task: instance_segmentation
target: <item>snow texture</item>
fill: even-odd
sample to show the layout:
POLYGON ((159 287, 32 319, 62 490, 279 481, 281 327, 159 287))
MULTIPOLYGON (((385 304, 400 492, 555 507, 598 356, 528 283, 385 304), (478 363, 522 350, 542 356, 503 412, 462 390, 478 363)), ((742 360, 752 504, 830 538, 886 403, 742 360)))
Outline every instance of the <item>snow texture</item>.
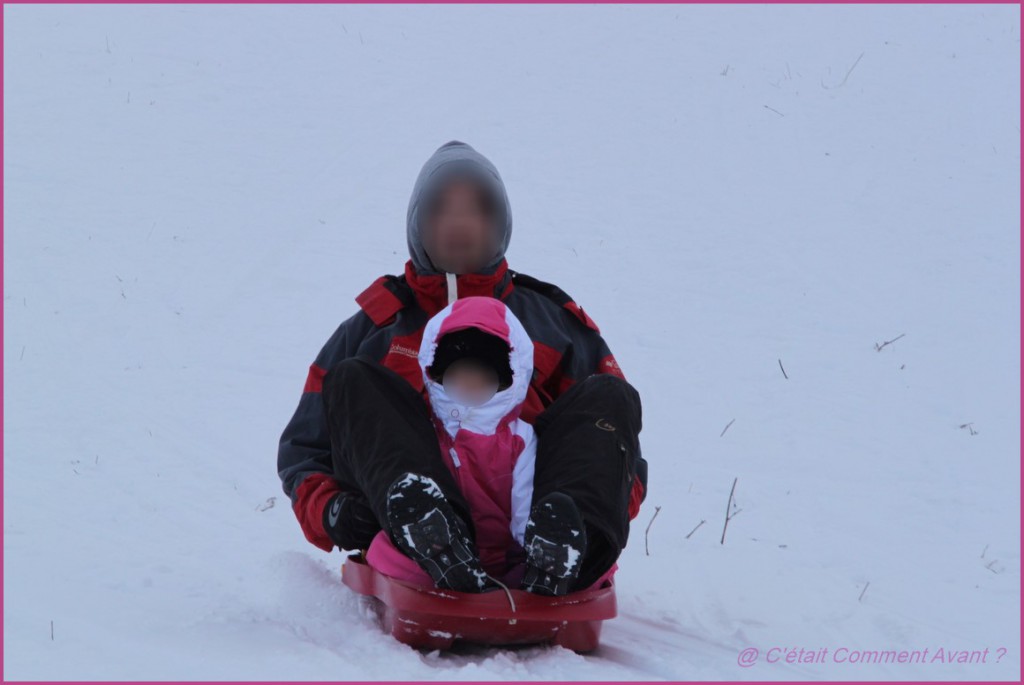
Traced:
POLYGON ((951 679, 1020 679, 1019 344, 1019 8, 1015 6, 69 6, 4 6, 4 394, 4 675, 6 679, 951 679), (368 608, 339 582, 340 553, 324 554, 304 541, 275 473, 276 445, 320 345, 356 309, 352 298, 380 274, 399 272, 406 258, 404 216, 415 174, 434 148, 455 137, 492 158, 508 183, 516 226, 509 255, 511 267, 559 284, 592 314, 644 401, 643 451, 650 463, 650 490, 618 572, 620 616, 606 624, 600 651, 585 657, 559 648, 487 649, 422 654, 381 635, 368 608), (940 650, 989 650, 983 663, 835 663, 842 650, 940 650), (829 649, 821 663, 766 662, 772 648, 829 649), (738 479, 724 544, 720 544, 732 479, 738 479), (760 650, 752 667, 737 663, 748 646, 760 650))

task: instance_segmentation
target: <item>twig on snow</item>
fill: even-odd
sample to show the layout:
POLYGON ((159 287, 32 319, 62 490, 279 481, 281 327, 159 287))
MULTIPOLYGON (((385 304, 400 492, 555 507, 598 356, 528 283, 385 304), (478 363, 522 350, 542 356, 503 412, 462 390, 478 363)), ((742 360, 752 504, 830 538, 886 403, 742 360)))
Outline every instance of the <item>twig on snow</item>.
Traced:
POLYGON ((880 344, 876 343, 875 346, 876 351, 880 352, 881 350, 902 338, 905 337, 905 334, 901 334, 895 338, 891 340, 885 341, 880 344))
POLYGON ((840 84, 836 87, 841 87, 845 85, 848 79, 852 72, 859 63, 863 57, 865 53, 862 52, 848 70, 840 84))
POLYGON ((739 477, 735 477, 730 492, 729 498, 727 503, 727 507, 724 525, 722 535, 720 540, 720 544, 724 545, 724 541, 728 523, 731 519, 733 515, 731 511, 735 488, 739 477))
POLYGON ((649 552, 648 539, 649 532, 652 525, 661 508, 660 506, 656 506, 655 511, 648 524, 645 530, 645 552, 646 556, 650 556, 649 552))
POLYGON ((971 436, 978 434, 978 431, 973 428, 973 422, 968 422, 959 426, 960 429, 968 429, 971 436))
POLYGON ((702 519, 685 537, 685 539, 689 539, 698 528, 706 522, 706 521, 702 519))
POLYGON ((862 59, 865 53, 862 52, 847 71, 842 81, 836 86, 831 87, 825 85, 823 77, 820 82, 822 88, 827 89, 838 88, 844 86, 852 72, 862 59))

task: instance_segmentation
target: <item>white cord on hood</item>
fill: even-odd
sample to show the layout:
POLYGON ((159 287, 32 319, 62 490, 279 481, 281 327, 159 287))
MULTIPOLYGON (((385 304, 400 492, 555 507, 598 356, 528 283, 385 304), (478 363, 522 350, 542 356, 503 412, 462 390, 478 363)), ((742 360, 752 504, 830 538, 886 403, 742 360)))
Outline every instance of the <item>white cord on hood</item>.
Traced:
POLYGON ((446 276, 447 281, 448 301, 449 305, 456 301, 458 298, 456 274, 452 273, 447 273, 446 276))

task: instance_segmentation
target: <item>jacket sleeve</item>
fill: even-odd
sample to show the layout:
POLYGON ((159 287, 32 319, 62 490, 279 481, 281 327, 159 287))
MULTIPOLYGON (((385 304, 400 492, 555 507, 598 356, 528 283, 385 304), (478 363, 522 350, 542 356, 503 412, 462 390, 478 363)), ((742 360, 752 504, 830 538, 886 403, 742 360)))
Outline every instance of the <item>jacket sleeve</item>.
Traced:
POLYGON ((334 546, 323 527, 322 514, 327 503, 341 488, 334 476, 331 455, 331 446, 321 393, 323 378, 332 366, 357 354, 361 342, 375 326, 362 310, 340 325, 323 347, 310 368, 297 408, 282 434, 278 451, 278 472, 284 492, 290 497, 292 508, 307 539, 313 544, 326 551, 331 551, 334 546))
MULTIPOLYGON (((563 307, 572 315, 572 319, 565 328, 569 331, 571 342, 562 359, 561 392, 573 383, 594 374, 609 374, 626 381, 624 375, 608 345, 601 335, 597 324, 573 301, 563 307)), ((641 454, 637 454, 636 472, 630 493, 629 508, 629 516, 632 520, 638 515, 641 504, 646 499, 647 487, 648 464, 641 454)))

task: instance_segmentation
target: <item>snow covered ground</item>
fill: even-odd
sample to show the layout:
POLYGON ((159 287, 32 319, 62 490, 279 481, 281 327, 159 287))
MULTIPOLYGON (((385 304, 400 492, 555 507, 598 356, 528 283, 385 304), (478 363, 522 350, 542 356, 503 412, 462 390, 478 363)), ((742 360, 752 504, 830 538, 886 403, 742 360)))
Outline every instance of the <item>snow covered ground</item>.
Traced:
POLYGON ((1019 679, 1020 675, 1019 7, 1015 6, 5 6, 4 11, 4 669, 5 679, 1019 679), (432 150, 452 137, 470 142, 494 160, 509 185, 516 228, 509 257, 512 267, 558 283, 591 312, 645 402, 643 445, 651 468, 650 493, 619 572, 620 617, 606 625, 602 650, 586 658, 554 647, 422 654, 385 638, 338 577, 341 554, 324 554, 304 541, 275 476, 276 442, 299 397, 308 364, 369 281, 403 267, 405 205, 416 171, 432 150), (853 651, 926 649, 926 663, 847 663, 853 651), (829 649, 821 663, 768 663, 773 648, 829 649), (949 650, 985 650, 985 663, 946 663, 949 650), (737 512, 720 544, 727 499, 735 477, 737 512), (757 663, 743 668, 737 658, 748 646, 758 649, 757 663), (646 556, 642 532, 659 507, 646 556))

